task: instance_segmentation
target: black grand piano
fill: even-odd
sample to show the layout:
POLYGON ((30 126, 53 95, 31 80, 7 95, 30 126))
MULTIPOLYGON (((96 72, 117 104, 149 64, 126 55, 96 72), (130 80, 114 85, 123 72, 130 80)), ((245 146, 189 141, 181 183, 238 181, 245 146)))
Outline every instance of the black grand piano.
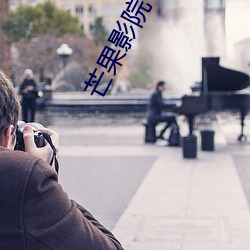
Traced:
POLYGON ((210 111, 235 110, 240 113, 241 131, 238 140, 241 141, 246 140, 246 136, 244 134, 244 121, 249 108, 249 93, 242 93, 242 91, 247 89, 250 83, 250 79, 248 75, 242 72, 226 68, 219 65, 220 57, 202 57, 202 81, 192 88, 194 93, 198 91, 198 94, 194 94, 189 96, 182 96, 182 105, 175 109, 175 112, 185 115, 187 117, 189 125, 189 135, 192 135, 193 129, 194 119, 196 115, 210 111))

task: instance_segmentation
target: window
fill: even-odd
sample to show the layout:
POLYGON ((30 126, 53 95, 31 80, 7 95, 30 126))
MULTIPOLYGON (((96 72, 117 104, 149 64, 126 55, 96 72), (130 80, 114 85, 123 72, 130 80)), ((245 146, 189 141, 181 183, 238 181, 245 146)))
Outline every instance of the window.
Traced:
POLYGON ((96 12, 96 9, 94 4, 89 4, 89 16, 95 16, 96 12))
POLYGON ((83 11, 84 11, 83 5, 76 5, 75 12, 77 16, 82 16, 83 15, 83 11))
POLYGON ((84 23, 82 22, 81 21, 79 25, 81 30, 82 31, 84 32, 84 23))
POLYGON ((89 23, 89 30, 91 33, 94 32, 95 26, 95 24, 93 23, 89 23))

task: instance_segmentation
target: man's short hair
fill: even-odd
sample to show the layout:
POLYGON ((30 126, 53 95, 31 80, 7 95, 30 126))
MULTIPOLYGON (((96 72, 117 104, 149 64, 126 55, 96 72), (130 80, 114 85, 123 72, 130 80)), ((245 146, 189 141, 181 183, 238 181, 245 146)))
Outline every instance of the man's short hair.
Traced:
POLYGON ((157 86, 156 84, 156 89, 157 89, 167 83, 164 81, 158 81, 157 86))
POLYGON ((11 125, 12 125, 16 128, 18 120, 20 108, 20 104, 18 96, 14 88, 12 83, 8 77, 0 70, 0 143, 1 141, 3 132, 11 125))

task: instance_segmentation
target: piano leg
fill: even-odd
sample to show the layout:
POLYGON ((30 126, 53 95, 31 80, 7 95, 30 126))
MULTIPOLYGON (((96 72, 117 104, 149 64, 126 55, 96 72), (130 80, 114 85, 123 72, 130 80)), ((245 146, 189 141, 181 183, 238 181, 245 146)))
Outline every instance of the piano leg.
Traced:
POLYGON ((193 133, 194 119, 194 115, 187 115, 186 118, 187 116, 189 127, 189 135, 192 135, 193 133))
POLYGON ((244 134, 244 125, 245 125, 244 121, 247 114, 247 113, 248 112, 243 109, 241 109, 240 112, 241 128, 241 133, 238 138, 238 141, 247 141, 247 138, 244 134))

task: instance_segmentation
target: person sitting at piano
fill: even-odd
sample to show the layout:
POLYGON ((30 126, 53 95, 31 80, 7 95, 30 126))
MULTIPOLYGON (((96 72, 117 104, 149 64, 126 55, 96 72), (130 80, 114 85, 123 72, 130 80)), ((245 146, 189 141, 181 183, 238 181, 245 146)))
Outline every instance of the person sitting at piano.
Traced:
POLYGON ((156 125, 159 123, 166 123, 165 127, 164 127, 156 138, 159 139, 165 140, 164 135, 165 131, 173 124, 175 124, 178 126, 174 115, 172 115, 162 114, 162 110, 165 108, 169 108, 169 105, 168 105, 164 103, 162 98, 162 94, 166 89, 166 82, 162 81, 159 81, 156 85, 155 91, 152 94, 149 101, 147 108, 147 119, 148 123, 151 123, 156 125))

